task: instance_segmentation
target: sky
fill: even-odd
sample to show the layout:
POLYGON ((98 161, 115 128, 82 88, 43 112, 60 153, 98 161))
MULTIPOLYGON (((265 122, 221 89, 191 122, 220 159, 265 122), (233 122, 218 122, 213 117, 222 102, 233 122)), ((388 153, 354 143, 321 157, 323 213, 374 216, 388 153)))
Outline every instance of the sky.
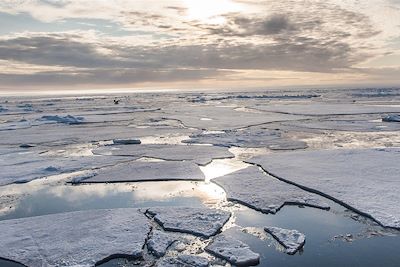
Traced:
POLYGON ((262 87, 269 88, 311 86, 317 87, 332 86, 400 86, 400 0, 284 0, 274 1, 252 0, 79 0, 0 0, 0 90, 40 90, 140 88, 239 88, 262 87))

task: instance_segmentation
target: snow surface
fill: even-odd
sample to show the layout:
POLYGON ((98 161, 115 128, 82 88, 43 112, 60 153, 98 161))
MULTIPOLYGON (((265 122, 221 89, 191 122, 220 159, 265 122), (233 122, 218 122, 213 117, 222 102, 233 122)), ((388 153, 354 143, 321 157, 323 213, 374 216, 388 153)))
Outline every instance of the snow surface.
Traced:
POLYGON ((219 146, 223 146, 230 147, 234 146, 239 147, 250 147, 255 148, 262 147, 266 147, 272 150, 288 150, 303 149, 307 147, 306 143, 301 141, 293 140, 283 137, 280 132, 261 128, 248 128, 250 129, 227 131, 225 132, 199 133, 191 135, 189 140, 184 140, 183 143, 211 144, 219 146))
POLYGON ((151 234, 150 238, 147 243, 147 246, 150 252, 158 258, 164 256, 168 248, 173 242, 177 241, 177 239, 173 237, 173 236, 169 234, 159 230, 153 230, 151 234))
POLYGON ((95 176, 79 181, 85 183, 119 182, 157 181, 176 180, 194 180, 203 181, 205 178, 199 167, 195 164, 190 162, 144 162, 135 161, 127 163, 121 164, 99 170, 95 176))
POLYGON ((200 165, 205 165, 209 163, 214 159, 233 158, 234 156, 227 148, 214 146, 182 145, 135 145, 115 146, 111 146, 101 147, 93 150, 94 154, 121 156, 131 156, 136 158, 145 157, 176 161, 192 161, 200 165))
POLYGON ((165 257, 161 259, 157 262, 155 266, 158 267, 208 267, 209 265, 209 260, 205 258, 200 256, 188 255, 179 255, 175 257, 170 256, 166 257, 165 257))
POLYGON ((226 191, 228 200, 238 202, 256 210, 266 213, 275 213, 281 209, 284 205, 302 205, 320 208, 323 209, 329 209, 329 205, 320 196, 303 190, 293 185, 288 184, 263 173, 257 166, 251 166, 246 168, 224 176, 212 179, 211 181, 221 186, 226 191))
POLYGON ((221 234, 214 238, 211 242, 205 249, 208 252, 216 256, 226 260, 235 266, 253 266, 259 264, 260 256, 259 254, 252 251, 249 246, 241 241, 225 235, 221 234))
POLYGON ((154 220, 163 227, 164 230, 178 232, 187 233, 203 237, 208 238, 218 233, 231 216, 230 212, 215 209, 186 207, 164 207, 162 208, 150 208, 146 211, 149 215, 154 216, 154 220))
POLYGON ((146 217, 136 209, 116 209, 112 210, 98 210, 82 211, 49 215, 1 221, 0 226, 1 237, 0 242, 0 257, 18 262, 30 267, 55 266, 92 266, 103 260, 116 255, 137 258, 142 257, 142 249, 150 229, 150 224, 146 217))
POLYGON ((400 148, 388 148, 384 149, 347 149, 292 152, 259 156, 253 158, 248 161, 258 164, 273 175, 306 188, 313 191, 319 192, 343 203, 359 212, 370 216, 385 227, 400 228, 400 164, 400 148))
POLYGON ((286 253, 290 254, 290 255, 294 254, 305 245, 305 235, 296 230, 292 230, 275 227, 264 227, 265 231, 272 235, 277 241, 285 247, 286 253))

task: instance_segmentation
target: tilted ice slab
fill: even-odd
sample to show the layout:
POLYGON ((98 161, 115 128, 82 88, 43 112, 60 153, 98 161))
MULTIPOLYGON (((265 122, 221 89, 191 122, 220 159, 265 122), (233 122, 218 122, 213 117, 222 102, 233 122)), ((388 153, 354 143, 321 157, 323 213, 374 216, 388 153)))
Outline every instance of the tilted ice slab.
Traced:
POLYGON ((261 156, 250 159, 249 161, 260 165, 271 174, 280 178, 331 198, 338 201, 363 214, 370 216, 385 227, 400 228, 400 164, 400 148, 381 149, 327 150, 292 152, 261 156))
POLYGON ((293 185, 288 184, 270 176, 266 175, 260 171, 258 167, 254 166, 251 166, 246 168, 224 176, 212 179, 211 181, 221 186, 226 192, 228 200, 238 202, 256 210, 266 213, 275 213, 282 208, 285 204, 294 205, 304 205, 324 209, 329 209, 329 205, 325 203, 321 197, 315 194, 303 190, 293 185))
POLYGON ((196 164, 189 162, 143 162, 136 161, 117 165, 99 170, 95 176, 79 181, 77 182, 91 183, 114 182, 127 182, 150 181, 184 180, 195 180, 202 181, 205 179, 204 175, 196 164))
POLYGON ((125 145, 123 146, 106 146, 93 150, 94 154, 110 155, 117 156, 130 156, 138 158, 141 157, 147 157, 160 159, 177 161, 179 160, 192 161, 200 165, 205 165, 209 163, 214 159, 233 158, 233 154, 229 152, 227 148, 212 146, 202 146, 194 145, 190 146, 186 145, 125 145))
POLYGON ((161 257, 164 256, 168 248, 171 244, 177 240, 176 238, 169 234, 159 230, 153 230, 151 234, 151 236, 147 243, 147 246, 150 252, 157 257, 161 257))
POLYGON ((208 252, 216 256, 226 260, 235 266, 253 266, 258 264, 260 259, 260 255, 252 251, 249 246, 241 241, 225 235, 221 234, 214 238, 211 242, 205 249, 208 252))
POLYGON ((381 105, 366 105, 358 104, 340 103, 336 104, 316 102, 310 102, 312 103, 300 104, 280 104, 259 106, 255 106, 251 107, 262 111, 277 112, 286 114, 305 115, 336 115, 359 114, 370 114, 389 113, 400 112, 400 107, 389 106, 381 105))
POLYGON ((205 258, 200 256, 188 255, 179 255, 175 257, 170 256, 160 259, 155 266, 158 267, 208 267, 209 265, 209 260, 205 258))
POLYGON ((264 230, 273 236, 285 249, 287 254, 294 254, 305 245, 305 235, 296 230, 282 229, 283 228, 273 227, 265 227, 264 230))
POLYGON ((119 256, 138 258, 142 257, 142 249, 150 229, 150 223, 146 217, 136 209, 115 209, 113 210, 100 210, 82 211, 2 221, 0 223, 0 257, 18 262, 31 267, 54 266, 92 266, 110 257, 119 256))
POLYGON ((239 147, 266 147, 273 150, 288 150, 303 149, 307 147, 306 143, 302 141, 292 140, 281 136, 281 134, 277 131, 272 131, 267 129, 251 128, 248 129, 213 133, 200 133, 191 135, 189 140, 183 140, 184 144, 185 143, 212 144, 218 146, 223 146, 230 147, 234 146, 239 147))
POLYGON ((215 209, 186 207, 176 207, 172 208, 149 208, 146 213, 154 217, 154 220, 163 227, 164 230, 178 232, 187 233, 207 238, 218 233, 223 226, 229 219, 231 215, 230 212, 215 209))

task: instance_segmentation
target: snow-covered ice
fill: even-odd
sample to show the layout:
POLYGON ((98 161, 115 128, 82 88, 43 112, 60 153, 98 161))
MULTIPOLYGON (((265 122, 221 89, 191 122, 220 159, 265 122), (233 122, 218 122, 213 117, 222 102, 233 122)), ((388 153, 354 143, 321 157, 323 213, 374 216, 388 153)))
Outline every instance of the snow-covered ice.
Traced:
POLYGON ((252 251, 249 246, 241 241, 225 235, 221 234, 212 239, 211 243, 204 249, 208 252, 216 256, 226 260, 235 266, 253 266, 258 264, 260 260, 260 255, 252 251))
POLYGON ((208 238, 218 233, 231 216, 230 212, 215 209, 205 208, 181 207, 162 207, 158 208, 149 208, 146 213, 153 216, 155 221, 162 226, 164 230, 178 232, 187 233, 203 237, 208 238))
POLYGON ((128 156, 137 158, 144 157, 175 161, 192 161, 200 165, 205 165, 209 163, 214 159, 232 158, 235 156, 224 147, 191 145, 192 146, 184 145, 126 145, 124 146, 107 146, 98 148, 93 150, 94 154, 121 156, 128 156))
POLYGON ((55 266, 93 266, 97 263, 114 256, 120 256, 138 258, 142 257, 142 249, 150 229, 150 223, 144 214, 135 209, 115 209, 113 210, 98 210, 82 211, 49 215, 2 221, 0 223, 0 257, 18 262, 30 267, 55 266))
POLYGON ((272 235, 280 244, 284 246, 286 253, 290 254, 294 254, 305 245, 305 235, 296 230, 285 229, 276 227, 264 227, 265 231, 272 235))
POLYGON ((285 205, 302 205, 320 208, 323 209, 329 209, 329 205, 319 196, 301 189, 293 185, 288 184, 263 173, 255 166, 251 166, 246 168, 224 176, 212 179, 211 181, 221 186, 227 192, 227 200, 236 201, 256 210, 266 213, 275 213, 285 205))
POLYGON ((199 256, 181 254, 183 255, 178 255, 175 257, 171 256, 165 257, 161 259, 157 262, 155 266, 158 267, 208 267, 209 265, 209 261, 207 258, 199 256))
POLYGON ((127 182, 150 181, 182 180, 194 180, 203 181, 205 178, 199 167, 195 164, 190 162, 168 162, 170 161, 162 162, 145 162, 133 161, 131 162, 125 163, 98 170, 96 175, 80 181, 80 182, 89 183, 116 182, 127 182))
POLYGON ((328 196, 345 204, 359 212, 370 216, 384 226, 389 227, 400 228, 400 175, 400 148, 387 148, 385 149, 350 149, 330 150, 302 151, 260 156, 254 157, 248 161, 261 165, 267 171, 273 175, 311 190, 328 196))
POLYGON ((164 256, 168 248, 171 244, 177 240, 176 238, 169 234, 159 230, 153 230, 149 239, 147 243, 147 247, 151 253, 157 257, 161 257, 164 256))

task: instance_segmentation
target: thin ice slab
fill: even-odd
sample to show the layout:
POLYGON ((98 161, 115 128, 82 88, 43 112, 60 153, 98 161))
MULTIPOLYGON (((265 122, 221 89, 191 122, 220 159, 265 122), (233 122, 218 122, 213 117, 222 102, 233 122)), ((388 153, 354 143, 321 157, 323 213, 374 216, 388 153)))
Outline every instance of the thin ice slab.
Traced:
POLYGON ((213 182, 221 186, 227 194, 227 199, 231 201, 235 201, 254 209, 266 213, 275 213, 281 209, 285 204, 294 205, 301 205, 314 207, 324 209, 329 209, 329 205, 323 201, 322 197, 281 181, 268 175, 265 175, 257 166, 251 166, 246 168, 224 176, 212 179, 213 182))
POLYGON ((118 156, 143 157, 155 158, 160 159, 176 161, 192 161, 200 165, 205 165, 209 163, 214 159, 232 158, 235 156, 227 150, 229 149, 223 147, 191 145, 192 146, 184 145, 123 145, 121 146, 106 146, 93 150, 93 154, 109 155, 118 156))
POLYGON ((368 215, 384 226, 389 227, 400 228, 400 164, 400 148, 389 148, 385 149, 346 149, 292 152, 259 156, 249 161, 260 165, 271 174, 311 190, 330 197, 342 203, 363 214, 368 215))
POLYGON ((158 267, 208 267, 209 265, 209 260, 206 258, 200 256, 188 255, 178 255, 177 257, 173 257, 171 256, 160 259, 155 266, 158 267))
POLYGON ((140 258, 145 241, 150 229, 150 224, 146 217, 136 209, 117 209, 113 210, 100 210, 82 211, 10 220, 0 222, 0 257, 18 262, 31 267, 54 266, 93 266, 97 263, 114 256, 121 256, 135 258, 140 258))
POLYGON ((190 162, 144 162, 134 161, 132 162, 126 163, 107 168, 102 169, 98 171, 97 175, 80 181, 82 183, 99 183, 128 182, 151 181, 185 180, 192 180, 203 181, 205 178, 199 167, 195 164, 190 162))
POLYGON ((172 208, 149 208, 146 213, 154 217, 154 220, 167 231, 187 233, 203 237, 208 238, 218 233, 231 216, 230 212, 215 209, 186 207, 176 207, 172 208))
POLYGON ((241 241, 225 235, 221 234, 214 238, 211 242, 205 249, 208 252, 218 257, 226 260, 235 266, 253 266, 259 264, 260 256, 259 254, 252 251, 249 246, 241 241))
POLYGON ((276 227, 265 227, 264 230, 268 233, 272 235, 285 249, 287 254, 293 255, 294 254, 305 245, 305 235, 296 230, 285 229, 276 227))
POLYGON ((149 250, 153 255, 157 257, 161 257, 164 256, 167 250, 170 246, 170 245, 176 241, 178 240, 172 236, 172 235, 159 230, 153 230, 151 234, 151 236, 147 243, 147 246, 149 250))

